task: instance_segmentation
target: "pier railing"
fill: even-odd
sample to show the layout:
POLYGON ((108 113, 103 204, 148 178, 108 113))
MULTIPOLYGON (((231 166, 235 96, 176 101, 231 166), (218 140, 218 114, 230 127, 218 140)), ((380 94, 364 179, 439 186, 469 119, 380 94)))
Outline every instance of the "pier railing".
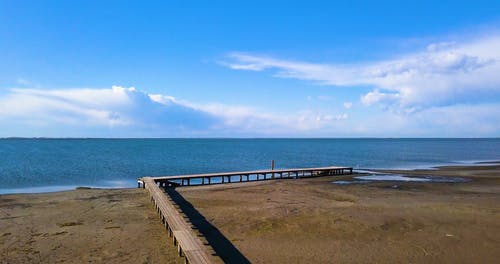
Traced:
MULTIPOLYGON (((161 187, 167 187, 190 186, 231 183, 236 182, 243 182, 258 181, 280 179, 301 178, 322 176, 335 175, 341 175, 352 174, 353 168, 351 167, 345 167, 331 166, 329 167, 307 168, 284 169, 248 171, 238 172, 226 172, 218 173, 198 174, 171 176, 150 177, 151 179, 161 187)), ((138 187, 142 186, 144 181, 140 177, 138 180, 138 187)))

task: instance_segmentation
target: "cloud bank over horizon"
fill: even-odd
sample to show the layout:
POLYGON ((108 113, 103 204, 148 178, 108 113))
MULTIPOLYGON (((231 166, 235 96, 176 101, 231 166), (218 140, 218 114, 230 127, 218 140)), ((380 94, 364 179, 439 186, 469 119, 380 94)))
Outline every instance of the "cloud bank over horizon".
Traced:
POLYGON ((173 137, 264 136, 292 135, 298 133, 328 127, 338 121, 347 120, 347 114, 343 113, 336 115, 318 113, 313 111, 304 111, 290 115, 259 112, 259 110, 243 106, 233 106, 221 104, 198 104, 183 100, 178 100, 173 96, 158 94, 149 94, 132 87, 113 86, 109 89, 63 89, 51 90, 15 88, 9 90, 7 94, 0 97, 0 123, 4 129, 0 132, 1 137, 16 136, 59 136, 63 134, 69 137, 173 137))
MULTIPOLYGON (((161 102, 153 101, 154 96, 150 96, 133 88, 126 88, 114 85, 111 89, 66 89, 52 90, 30 89, 12 89, 4 96, 0 98, 0 104, 4 107, 0 108, 0 123, 5 124, 10 124, 10 127, 26 127, 25 134, 34 136, 57 135, 61 132, 65 132, 70 136, 105 136, 108 131, 112 131, 120 136, 135 136, 147 135, 152 136, 164 134, 189 133, 197 133, 218 122, 218 117, 202 111, 185 106, 175 101, 174 97, 164 97, 161 102), (124 128, 135 127, 134 132, 124 128), (36 135, 38 131, 41 135, 36 135)), ((10 136, 5 134, 10 128, 6 125, 2 136, 10 136)))
MULTIPOLYGON (((199 104, 177 99, 173 96, 157 94, 149 94, 131 87, 114 86, 108 89, 62 89, 52 90, 30 89, 11 89, 5 94, 0 96, 0 122, 1 130, 0 137, 20 136, 25 137, 218 137, 404 137, 412 136, 419 137, 443 136, 448 137, 472 136, 495 136, 500 129, 499 114, 491 109, 498 109, 499 104, 469 105, 457 105, 442 107, 431 107, 415 113, 403 115, 389 111, 383 111, 367 118, 365 113, 316 111, 306 109, 293 113, 284 114, 268 113, 263 110, 249 107, 219 104, 199 104)), ((354 106, 350 101, 338 107, 349 112, 354 106)))

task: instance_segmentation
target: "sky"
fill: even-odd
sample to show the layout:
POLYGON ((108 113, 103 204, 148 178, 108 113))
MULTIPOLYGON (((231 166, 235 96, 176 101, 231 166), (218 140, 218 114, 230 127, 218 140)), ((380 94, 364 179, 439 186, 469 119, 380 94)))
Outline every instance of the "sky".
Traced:
POLYGON ((0 0, 0 137, 500 137, 500 1, 313 1, 44 1, 0 0))

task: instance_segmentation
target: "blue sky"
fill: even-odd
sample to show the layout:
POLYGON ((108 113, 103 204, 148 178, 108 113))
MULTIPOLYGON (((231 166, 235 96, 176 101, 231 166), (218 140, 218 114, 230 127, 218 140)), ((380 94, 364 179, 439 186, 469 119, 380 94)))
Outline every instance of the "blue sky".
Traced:
POLYGON ((500 137, 500 1, 421 1, 403 4, 399 1, 304 1, 300 3, 283 1, 91 1, 0 1, 0 137, 17 136, 82 137, 500 137))

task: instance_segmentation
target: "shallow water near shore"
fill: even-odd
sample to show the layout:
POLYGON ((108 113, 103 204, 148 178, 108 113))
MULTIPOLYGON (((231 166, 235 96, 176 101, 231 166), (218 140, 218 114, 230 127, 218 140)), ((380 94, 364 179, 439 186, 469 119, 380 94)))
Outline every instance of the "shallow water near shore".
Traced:
POLYGON ((356 169, 397 168, 413 169, 418 168, 427 168, 439 165, 459 165, 482 161, 500 160, 500 139, 0 139, 0 193, 19 192, 41 192, 73 189, 77 186, 104 187, 136 187, 136 178, 144 176, 157 176, 268 169, 271 165, 271 160, 275 160, 277 168, 316 167, 336 165, 343 166, 351 166, 356 169))
POLYGON ((333 181, 334 184, 344 185, 353 184, 360 184, 381 181, 411 182, 434 183, 462 183, 471 181, 472 180, 460 177, 451 177, 429 176, 412 176, 400 174, 374 174, 372 175, 356 176, 351 180, 333 181))

